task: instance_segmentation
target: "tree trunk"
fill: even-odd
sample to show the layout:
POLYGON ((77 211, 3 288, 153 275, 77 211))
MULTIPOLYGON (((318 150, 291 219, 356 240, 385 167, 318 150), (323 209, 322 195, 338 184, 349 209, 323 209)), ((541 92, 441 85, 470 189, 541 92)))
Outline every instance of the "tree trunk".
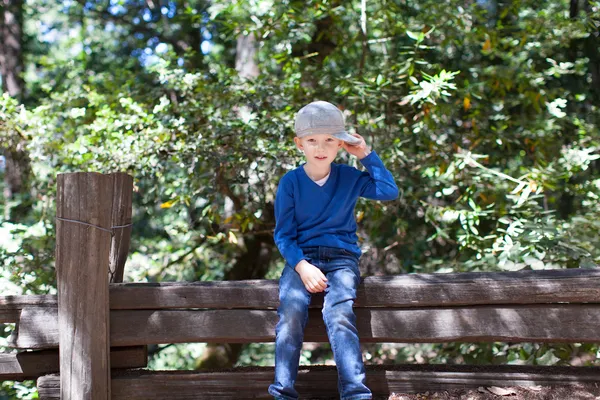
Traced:
MULTIPOLYGON (((570 0, 569 7, 569 15, 571 19, 577 19, 582 10, 587 15, 590 20, 591 29, 587 38, 581 40, 582 45, 581 48, 584 54, 589 60, 589 68, 592 80, 592 86, 591 84, 593 98, 591 100, 595 102, 600 99, 600 50, 598 44, 600 37, 600 21, 591 20, 592 6, 592 0, 570 0)), ((577 51, 579 48, 573 50, 573 59, 577 58, 577 51)), ((579 45, 579 39, 575 42, 579 45)))
POLYGON ((3 152, 6 168, 4 177, 5 181, 4 195, 5 201, 5 219, 12 222, 22 222, 33 202, 29 189, 29 181, 28 177, 31 171, 30 161, 26 152, 21 149, 5 149, 3 152), (14 202, 18 203, 12 206, 9 201, 14 202))
POLYGON ((22 44, 23 8, 23 0, 0 0, 0 73, 2 77, 3 90, 7 92, 13 97, 22 100, 24 84, 22 77, 23 67, 22 44))
POLYGON ((236 69, 241 77, 248 78, 256 78, 259 74, 259 69, 256 60, 257 47, 256 38, 254 33, 251 33, 246 36, 242 35, 238 36, 237 40, 236 57, 236 69))
MULTIPOLYGON (((592 86, 591 84, 595 99, 592 100, 596 102, 600 100, 600 49, 599 45, 600 39, 600 21, 594 20, 589 23, 594 25, 594 28, 590 29, 590 35, 584 40, 584 53, 589 59, 589 67, 592 79, 592 86)), ((584 9, 588 16, 592 13, 592 7, 591 0, 587 0, 585 3, 584 9)))
MULTIPOLYGON (((22 31, 23 21, 23 0, 0 0, 0 74, 3 88, 10 96, 22 101, 24 94, 24 83, 22 75, 24 69, 22 49, 23 39, 22 31)), ((5 219, 16 222, 21 221, 27 213, 31 206, 31 198, 29 190, 29 177, 31 170, 29 157, 23 142, 16 141, 14 147, 2 149, 6 164, 4 197, 6 206, 5 211, 5 219), (16 205, 10 206, 10 201, 16 201, 16 205)))

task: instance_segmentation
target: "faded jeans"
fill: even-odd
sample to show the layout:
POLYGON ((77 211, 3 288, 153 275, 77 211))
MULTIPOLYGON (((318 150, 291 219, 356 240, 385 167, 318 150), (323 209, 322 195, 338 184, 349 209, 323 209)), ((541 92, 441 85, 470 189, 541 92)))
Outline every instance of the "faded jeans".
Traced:
MULTIPOLYGON (((322 311, 323 317, 338 373, 338 389, 342 400, 372 399, 371 391, 366 387, 366 377, 353 308, 360 277, 357 257, 349 251, 339 248, 319 246, 302 249, 307 261, 319 268, 328 279, 322 311)), ((294 387, 298 373, 299 361, 312 293, 307 291, 299 275, 287 262, 279 281, 279 296, 280 304, 278 308, 279 321, 276 326, 275 365, 275 382, 268 387, 268 392, 277 399, 296 400, 299 396, 294 387)))

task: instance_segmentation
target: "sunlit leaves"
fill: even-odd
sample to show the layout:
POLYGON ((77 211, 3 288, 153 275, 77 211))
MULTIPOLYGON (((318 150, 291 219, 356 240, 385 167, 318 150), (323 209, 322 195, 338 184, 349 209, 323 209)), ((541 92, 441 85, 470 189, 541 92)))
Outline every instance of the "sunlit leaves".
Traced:
POLYGON ((415 87, 408 96, 405 97, 405 101, 407 101, 411 104, 423 102, 428 102, 435 105, 438 98, 446 98, 451 95, 449 91, 450 90, 456 89, 456 86, 452 81, 459 71, 453 72, 442 71, 434 76, 429 75, 423 71, 422 73, 424 78, 425 79, 419 82, 416 78, 411 77, 411 81, 415 84, 415 87))

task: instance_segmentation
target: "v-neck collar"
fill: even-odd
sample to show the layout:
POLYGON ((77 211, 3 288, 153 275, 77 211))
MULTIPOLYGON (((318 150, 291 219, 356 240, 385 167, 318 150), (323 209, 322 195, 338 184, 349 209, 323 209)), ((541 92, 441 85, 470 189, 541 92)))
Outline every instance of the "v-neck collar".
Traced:
POLYGON ((328 179, 327 180, 322 186, 317 183, 309 177, 304 168, 306 164, 306 162, 299 167, 300 171, 301 169, 301 174, 308 180, 314 184, 317 187, 322 189, 328 186, 335 176, 335 163, 331 163, 331 167, 328 179))

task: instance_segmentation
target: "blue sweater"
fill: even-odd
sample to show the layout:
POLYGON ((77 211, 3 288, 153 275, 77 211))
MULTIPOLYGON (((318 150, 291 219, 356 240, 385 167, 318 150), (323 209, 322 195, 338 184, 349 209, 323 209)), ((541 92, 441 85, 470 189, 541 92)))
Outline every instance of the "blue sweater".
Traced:
POLYGON ((398 189, 392 176, 374 150, 360 161, 368 171, 361 171, 348 165, 332 163, 330 175, 324 186, 320 186, 307 175, 303 167, 305 163, 285 174, 279 182, 275 203, 275 211, 276 225, 274 233, 275 243, 286 262, 293 268, 305 257, 301 248, 312 246, 325 246, 343 248, 360 257, 361 251, 357 244, 356 225, 354 210, 358 197, 362 197, 375 200, 392 200, 398 197, 398 189))

